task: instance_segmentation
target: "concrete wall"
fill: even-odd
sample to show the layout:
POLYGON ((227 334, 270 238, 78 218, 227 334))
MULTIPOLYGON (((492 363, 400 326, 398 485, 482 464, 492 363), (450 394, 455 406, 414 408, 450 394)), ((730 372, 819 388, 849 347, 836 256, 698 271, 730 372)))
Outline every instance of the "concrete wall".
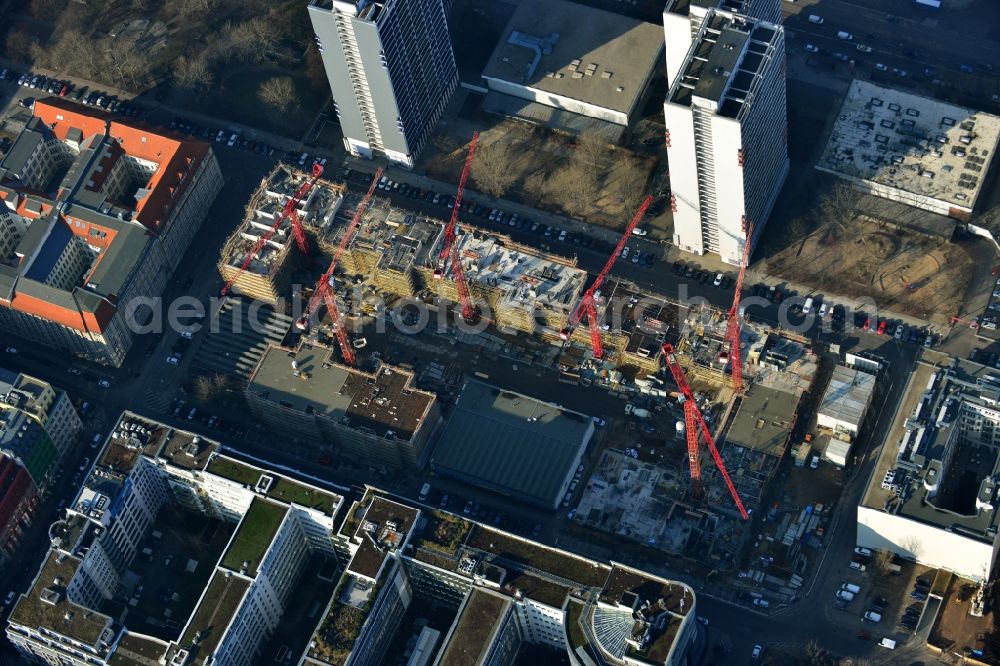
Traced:
POLYGON ((993 559, 994 546, 971 538, 898 515, 891 515, 876 509, 858 506, 857 545, 874 549, 889 549, 903 557, 914 560, 922 564, 952 571, 961 576, 973 579, 981 579, 985 573, 989 576, 993 559))
POLYGON ((496 78, 485 78, 488 86, 491 90, 532 101, 551 107, 565 110, 585 116, 607 121, 618 125, 627 126, 629 114, 568 97, 553 94, 539 89, 496 78))
POLYGON ((673 243, 686 251, 703 254, 705 250, 701 230, 701 214, 698 184, 697 164, 691 108, 666 102, 664 106, 665 126, 670 138, 667 152, 670 165, 670 182, 673 200, 676 210, 673 215, 674 227, 673 243))

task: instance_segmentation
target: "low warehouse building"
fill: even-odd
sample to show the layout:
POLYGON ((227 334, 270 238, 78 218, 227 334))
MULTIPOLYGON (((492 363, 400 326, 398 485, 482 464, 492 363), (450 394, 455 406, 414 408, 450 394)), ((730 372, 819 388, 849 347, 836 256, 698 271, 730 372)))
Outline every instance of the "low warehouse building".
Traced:
POLYGON ((551 0, 545 3, 523 2, 513 14, 482 75, 491 93, 486 102, 488 108, 499 105, 505 112, 529 120, 558 125, 569 132, 581 127, 568 117, 573 114, 601 121, 594 127, 609 124, 623 130, 641 107, 649 82, 661 61, 664 45, 661 27, 609 12, 562 0, 551 0), (516 111, 494 98, 499 96, 535 103, 516 111))
POLYGON ((949 103, 855 80, 846 96, 824 152, 816 166, 820 170, 850 181, 854 187, 875 195, 968 222, 982 188, 1000 136, 1000 117, 949 103))
POLYGON ((874 375, 860 370, 838 365, 834 371, 817 413, 817 426, 853 437, 857 436, 872 400, 876 379, 874 375))
POLYGON ((460 480, 524 502, 552 509, 558 508, 572 480, 594 430, 593 418, 536 399, 471 380, 464 387, 429 461, 435 473, 460 480))

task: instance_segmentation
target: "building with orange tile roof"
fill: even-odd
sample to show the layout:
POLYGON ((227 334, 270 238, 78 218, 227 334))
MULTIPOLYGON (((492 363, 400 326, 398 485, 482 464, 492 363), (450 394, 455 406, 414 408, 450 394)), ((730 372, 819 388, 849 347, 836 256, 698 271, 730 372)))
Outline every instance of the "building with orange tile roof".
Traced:
POLYGON ((132 342, 133 330, 128 321, 139 313, 129 306, 160 295, 222 186, 222 174, 210 144, 180 138, 141 122, 127 120, 56 97, 35 102, 33 117, 0 164, 0 242, 0 329, 109 365, 120 365, 132 342))

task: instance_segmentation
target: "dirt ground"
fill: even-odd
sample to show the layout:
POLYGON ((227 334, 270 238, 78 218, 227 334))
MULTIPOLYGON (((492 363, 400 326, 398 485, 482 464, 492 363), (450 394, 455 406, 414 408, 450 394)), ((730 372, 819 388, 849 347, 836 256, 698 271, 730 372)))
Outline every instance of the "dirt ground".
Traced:
MULTIPOLYGON (((956 603, 963 586, 969 585, 969 581, 955 577, 952 580, 941 605, 937 620, 929 637, 929 642, 942 646, 950 646, 947 651, 962 652, 972 646, 981 635, 989 635, 994 629, 994 614, 991 610, 982 617, 969 616, 970 599, 967 592, 961 595, 963 602, 956 603)), ((994 650, 997 646, 997 637, 993 636, 988 641, 994 650)))
MULTIPOLYGON (((576 168, 572 163, 576 141, 568 136, 545 128, 494 116, 478 110, 463 108, 462 115, 467 121, 459 120, 441 124, 420 156, 419 165, 430 177, 457 184, 474 126, 480 133, 476 154, 488 154, 496 144, 506 144, 503 154, 509 171, 513 174, 513 183, 501 197, 552 212, 583 219, 588 222, 612 228, 624 228, 630 217, 635 198, 648 190, 648 183, 659 162, 655 156, 610 146, 595 170, 593 197, 586 197, 586 203, 581 206, 581 198, 566 186, 568 170, 576 168), (628 190, 631 196, 622 197, 623 189, 628 190)), ((476 187, 474 162, 471 187, 476 187)), ((475 97, 470 97, 468 107, 475 102, 475 97)))
POLYGON ((834 293, 872 297, 881 307, 942 323, 956 311, 963 298, 975 263, 962 246, 935 238, 856 219, 848 230, 833 222, 823 223, 796 242, 768 256, 764 269, 768 273, 794 282, 808 285, 821 293, 827 288, 834 293))

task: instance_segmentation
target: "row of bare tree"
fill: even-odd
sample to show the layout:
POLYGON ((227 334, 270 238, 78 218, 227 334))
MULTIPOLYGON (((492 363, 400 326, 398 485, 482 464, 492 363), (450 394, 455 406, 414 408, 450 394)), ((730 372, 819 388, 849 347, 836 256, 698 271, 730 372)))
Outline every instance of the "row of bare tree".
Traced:
POLYGON ((648 174, 638 160, 611 145, 598 132, 586 131, 577 136, 574 149, 569 158, 545 165, 539 170, 524 175, 515 165, 521 152, 531 153, 539 139, 537 130, 524 128, 520 131, 509 132, 502 139, 483 145, 478 149, 472 172, 473 180, 480 191, 495 197, 504 197, 523 178, 520 188, 533 197, 554 202, 570 215, 579 216, 593 213, 596 201, 602 196, 614 196, 614 206, 627 213, 637 208, 643 197, 648 174))

